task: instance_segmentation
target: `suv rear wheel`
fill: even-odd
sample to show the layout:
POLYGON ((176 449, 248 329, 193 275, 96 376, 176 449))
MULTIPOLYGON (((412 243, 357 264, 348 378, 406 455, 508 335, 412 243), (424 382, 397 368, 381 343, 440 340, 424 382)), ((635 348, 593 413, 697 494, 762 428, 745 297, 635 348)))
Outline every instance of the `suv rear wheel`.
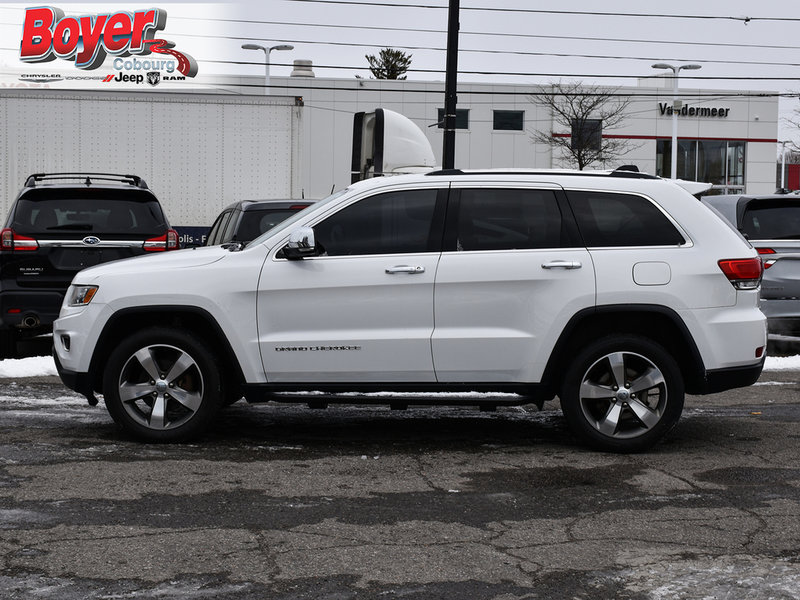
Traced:
POLYGON ((644 337, 632 335, 606 337, 592 343, 579 353, 566 372, 561 398, 562 409, 572 430, 582 441, 602 450, 621 452, 631 452, 644 450, 652 446, 677 423, 684 405, 684 382, 678 365, 662 346, 644 337))
POLYGON ((215 358, 205 343, 190 333, 172 329, 153 329, 144 330, 125 339, 111 354, 104 373, 103 388, 106 406, 114 421, 131 434, 146 441, 167 442, 185 441, 201 433, 210 423, 221 405, 220 376, 215 358))

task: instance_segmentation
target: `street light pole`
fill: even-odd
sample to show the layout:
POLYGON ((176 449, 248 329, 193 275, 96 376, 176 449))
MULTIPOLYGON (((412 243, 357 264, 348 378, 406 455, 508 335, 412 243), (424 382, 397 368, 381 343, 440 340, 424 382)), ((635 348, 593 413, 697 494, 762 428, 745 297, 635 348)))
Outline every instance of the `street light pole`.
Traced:
POLYGON ((781 182, 780 187, 782 193, 785 188, 785 149, 787 141, 781 141, 782 146, 781 153, 781 182))
POLYGON ((671 159, 671 179, 677 179, 677 157, 678 135, 677 106, 678 84, 679 72, 682 70, 696 70, 702 67, 698 64, 689 64, 676 66, 665 63, 656 63, 651 66, 655 69, 671 69, 673 72, 673 103, 672 126, 671 159))
POLYGON ((272 46, 268 48, 257 44, 243 44, 241 49, 256 50, 262 50, 265 54, 265 95, 270 95, 270 53, 274 50, 290 50, 295 49, 293 45, 284 44, 272 46))

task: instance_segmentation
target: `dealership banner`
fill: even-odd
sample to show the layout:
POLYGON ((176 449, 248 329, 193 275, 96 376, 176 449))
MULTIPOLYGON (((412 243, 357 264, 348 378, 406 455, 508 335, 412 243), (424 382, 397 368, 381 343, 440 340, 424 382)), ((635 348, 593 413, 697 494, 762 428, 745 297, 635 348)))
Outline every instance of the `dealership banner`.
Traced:
POLYGON ((17 14, 3 25, 10 26, 17 20, 17 51, 12 64, 7 47, 2 55, 0 87, 86 88, 112 90, 152 90, 156 88, 184 89, 204 87, 202 74, 209 75, 196 56, 198 51, 215 60, 220 52, 215 47, 220 43, 213 34, 224 9, 214 4, 166 3, 145 8, 114 2, 105 7, 101 4, 80 5, 70 2, 59 4, 33 6, 4 5, 5 10, 14 10, 17 14))

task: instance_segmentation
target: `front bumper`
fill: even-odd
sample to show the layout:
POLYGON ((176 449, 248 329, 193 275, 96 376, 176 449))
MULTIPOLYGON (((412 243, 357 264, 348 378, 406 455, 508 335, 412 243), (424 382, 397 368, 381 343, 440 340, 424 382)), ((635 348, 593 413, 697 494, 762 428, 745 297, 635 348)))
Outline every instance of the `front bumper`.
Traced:
POLYGON ((70 371, 64 368, 61 363, 55 350, 53 356, 56 368, 59 376, 64 385, 70 389, 81 394, 86 397, 90 405, 94 406, 98 402, 94 394, 94 389, 93 379, 90 373, 70 371))

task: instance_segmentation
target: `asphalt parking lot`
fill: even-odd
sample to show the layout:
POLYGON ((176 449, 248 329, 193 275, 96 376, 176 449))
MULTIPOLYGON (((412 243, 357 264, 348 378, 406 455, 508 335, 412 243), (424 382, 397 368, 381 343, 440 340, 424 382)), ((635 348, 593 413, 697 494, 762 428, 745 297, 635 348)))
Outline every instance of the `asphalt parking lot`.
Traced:
POLYGON ((115 428, 102 405, 93 409, 51 377, 0 380, 0 597, 49 599, 120 598, 327 599, 380 598, 505 600, 543 598, 693 599, 698 598, 788 599, 800 597, 800 371, 772 371, 751 388, 705 397, 688 397, 684 418, 664 442, 648 453, 627 456, 591 452, 575 445, 555 402, 488 413, 462 408, 335 407, 328 410, 238 403, 225 410, 215 431, 198 443, 173 446, 145 445, 126 439, 115 428))

